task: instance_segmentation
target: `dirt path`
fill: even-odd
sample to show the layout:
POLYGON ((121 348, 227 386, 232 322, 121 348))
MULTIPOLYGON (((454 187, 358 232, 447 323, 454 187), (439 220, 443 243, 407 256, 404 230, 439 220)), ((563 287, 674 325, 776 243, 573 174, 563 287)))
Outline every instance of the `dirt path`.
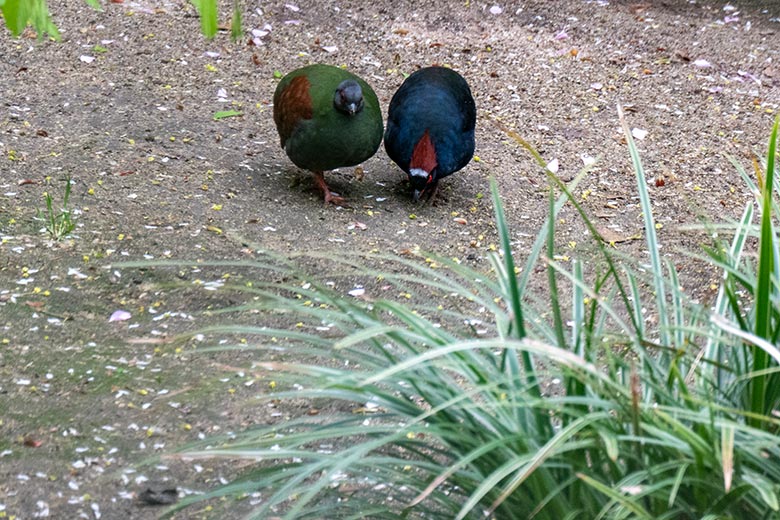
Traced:
MULTIPOLYGON (((252 398, 267 391, 272 379, 243 370, 252 360, 249 354, 196 355, 193 341, 179 345, 160 341, 211 322, 201 311, 228 304, 229 294, 201 292, 197 299, 158 287, 155 282, 244 283, 254 275, 237 270, 121 271, 106 267, 119 260, 252 258, 251 244, 283 253, 311 249, 398 252, 418 246, 480 266, 495 243, 488 192, 489 176, 498 178, 519 254, 529 246, 546 214, 547 181, 535 163, 500 127, 515 129, 568 179, 588 162, 599 160, 576 191, 599 225, 625 252, 640 252, 642 223, 628 156, 616 116, 616 103, 624 103, 645 163, 664 252, 673 256, 687 284, 705 296, 717 273, 699 270, 676 252, 696 249, 703 235, 682 229, 704 214, 717 219, 737 218, 752 196, 724 154, 730 154, 748 167, 754 154, 762 154, 780 99, 780 10, 775 2, 609 2, 603 1, 427 2, 424 11, 411 2, 264 2, 247 13, 245 24, 256 31, 253 44, 232 44, 224 33, 211 42, 201 39, 192 7, 182 0, 126 1, 95 12, 78 0, 64 0, 50 6, 64 37, 61 43, 2 37, 0 132, 0 512, 11 518, 154 518, 159 510, 141 507, 132 497, 152 482, 191 491, 204 491, 235 470, 231 465, 164 462, 135 470, 131 465, 203 436, 285 418, 302 410, 275 410, 253 405, 252 398), (373 85, 384 107, 406 73, 433 63, 453 66, 469 80, 478 105, 477 161, 442 183, 446 201, 437 206, 413 206, 401 173, 382 151, 365 164, 362 182, 351 169, 328 175, 335 189, 353 201, 350 209, 324 208, 306 173, 297 171, 281 151, 270 114, 276 75, 312 61, 346 65, 373 85), (71 203, 78 226, 71 240, 51 243, 36 216, 46 191, 60 201, 67 177, 74 180, 71 203), (244 115, 213 121, 215 111, 239 110, 244 115), (128 311, 130 319, 108 322, 116 310, 128 311)), ((561 247, 587 256, 587 245, 573 211, 566 209, 558 224, 561 247)), ((247 507, 251 499, 230 506, 247 507)))

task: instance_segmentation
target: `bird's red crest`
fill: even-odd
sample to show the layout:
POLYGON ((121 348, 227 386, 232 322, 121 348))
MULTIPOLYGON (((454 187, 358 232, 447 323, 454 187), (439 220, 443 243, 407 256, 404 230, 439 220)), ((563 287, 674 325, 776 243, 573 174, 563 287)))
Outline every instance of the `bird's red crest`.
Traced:
POLYGON ((437 166, 436 152, 428 131, 426 128, 426 131, 415 146, 412 155, 410 163, 410 169, 421 169, 430 174, 437 166))

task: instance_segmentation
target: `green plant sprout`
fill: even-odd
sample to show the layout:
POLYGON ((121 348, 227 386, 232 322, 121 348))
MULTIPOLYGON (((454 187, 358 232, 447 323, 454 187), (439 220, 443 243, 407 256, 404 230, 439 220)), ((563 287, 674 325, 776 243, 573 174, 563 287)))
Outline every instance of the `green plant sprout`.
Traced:
POLYGON ((75 223, 68 205, 72 187, 70 176, 66 180, 66 184, 61 208, 55 210, 52 194, 47 191, 44 195, 46 206, 45 210, 38 209, 38 218, 44 220, 45 224, 45 228, 48 233, 54 240, 58 241, 70 235, 75 228, 75 223))

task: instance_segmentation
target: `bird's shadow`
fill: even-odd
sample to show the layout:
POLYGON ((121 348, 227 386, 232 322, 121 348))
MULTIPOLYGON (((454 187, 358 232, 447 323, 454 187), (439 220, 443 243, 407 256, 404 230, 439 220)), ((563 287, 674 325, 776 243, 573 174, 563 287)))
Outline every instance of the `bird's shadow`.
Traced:
MULTIPOLYGON (((424 199, 415 203, 412 199, 412 189, 407 177, 402 171, 389 167, 373 165, 369 172, 364 174, 362 181, 353 166, 325 172, 325 178, 332 192, 337 193, 347 201, 347 208, 359 208, 373 200, 391 199, 382 202, 378 207, 391 213, 396 211, 407 212, 419 212, 425 208, 432 209, 444 207, 450 210, 455 210, 468 204, 461 183, 456 179, 448 179, 440 184, 434 199, 424 199)), ((310 205, 313 200, 323 203, 323 195, 314 182, 312 173, 290 164, 282 166, 272 174, 255 171, 251 176, 253 184, 268 193, 281 194, 291 202, 305 206, 310 205)))

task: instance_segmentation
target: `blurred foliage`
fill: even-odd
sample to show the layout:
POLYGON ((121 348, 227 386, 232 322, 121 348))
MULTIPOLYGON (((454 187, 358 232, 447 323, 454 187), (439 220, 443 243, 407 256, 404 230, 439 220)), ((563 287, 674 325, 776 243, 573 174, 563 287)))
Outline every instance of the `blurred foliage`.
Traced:
MULTIPOLYGON (((50 15, 46 0, 0 0, 0 13, 2 13, 2 20, 14 36, 18 37, 29 25, 41 40, 46 35, 56 40, 60 40, 60 34, 50 15)), ((218 28, 218 14, 216 0, 191 0, 200 15, 202 34, 208 38, 212 38, 216 35, 218 28)), ((231 36, 233 40, 239 39, 243 33, 241 25, 242 19, 239 2, 235 0, 231 24, 231 36)), ((96 9, 101 10, 102 6, 99 0, 84 0, 87 4, 96 9)))

